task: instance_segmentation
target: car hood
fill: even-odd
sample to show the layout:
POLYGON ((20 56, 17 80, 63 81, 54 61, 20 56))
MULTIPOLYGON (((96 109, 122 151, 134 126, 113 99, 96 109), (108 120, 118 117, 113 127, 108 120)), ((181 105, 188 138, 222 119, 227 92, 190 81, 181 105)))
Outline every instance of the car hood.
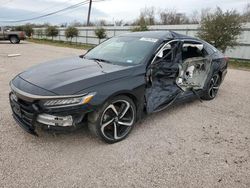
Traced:
POLYGON ((45 63, 35 66, 19 74, 19 78, 20 77, 28 82, 33 84, 39 87, 59 95, 71 95, 80 92, 80 91, 93 86, 117 79, 129 76, 132 72, 131 70, 134 66, 124 66, 112 64, 101 62, 99 64, 93 60, 89 60, 84 58, 77 57, 61 59, 45 63))

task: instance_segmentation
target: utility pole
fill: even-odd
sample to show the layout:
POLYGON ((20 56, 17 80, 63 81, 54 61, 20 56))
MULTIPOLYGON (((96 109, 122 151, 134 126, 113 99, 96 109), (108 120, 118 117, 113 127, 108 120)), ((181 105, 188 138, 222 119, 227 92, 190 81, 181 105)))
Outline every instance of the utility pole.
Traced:
POLYGON ((90 16, 91 12, 92 0, 90 0, 89 3, 89 7, 87 21, 87 26, 91 25, 90 24, 90 16))

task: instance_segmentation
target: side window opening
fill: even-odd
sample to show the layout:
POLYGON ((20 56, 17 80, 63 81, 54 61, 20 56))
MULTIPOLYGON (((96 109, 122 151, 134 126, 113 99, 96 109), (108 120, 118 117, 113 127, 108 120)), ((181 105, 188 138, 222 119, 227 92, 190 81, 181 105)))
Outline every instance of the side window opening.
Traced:
POLYGON ((192 43, 184 43, 182 49, 182 60, 184 61, 189 58, 200 57, 206 57, 208 54, 204 48, 204 45, 199 43, 194 44, 192 43))
POLYGON ((178 43, 177 41, 173 41, 173 42, 168 43, 165 45, 164 46, 157 54, 155 58, 153 63, 163 62, 170 63, 173 61, 175 54, 176 51, 178 47, 178 43))

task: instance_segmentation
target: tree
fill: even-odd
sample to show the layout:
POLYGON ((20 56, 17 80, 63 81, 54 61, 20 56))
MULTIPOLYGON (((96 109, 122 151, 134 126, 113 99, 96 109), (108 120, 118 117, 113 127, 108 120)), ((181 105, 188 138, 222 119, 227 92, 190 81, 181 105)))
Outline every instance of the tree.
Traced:
POLYGON ((123 20, 116 20, 115 22, 115 26, 122 26, 123 24, 123 20))
POLYGON ((28 37, 31 37, 34 32, 34 31, 31 25, 30 24, 26 24, 24 27, 24 31, 28 37))
POLYGON ((217 8, 215 12, 212 12, 208 13, 201 18, 201 25, 199 29, 198 36, 199 37, 212 44, 217 48, 221 50, 224 53, 228 47, 233 47, 237 44, 237 40, 239 35, 241 32, 242 22, 242 18, 235 10, 223 12, 220 8, 217 8))
POLYGON ((99 44, 100 42, 100 40, 106 38, 107 37, 106 30, 104 28, 100 27, 100 28, 95 29, 95 34, 98 38, 99 40, 99 44))
POLYGON ((144 15, 145 19, 147 25, 155 25, 155 8, 153 7, 146 7, 141 11, 141 15, 144 15))
POLYGON ((72 44, 72 41, 73 37, 77 37, 79 34, 79 30, 76 28, 71 26, 69 27, 65 30, 65 36, 67 39, 70 38, 72 44))
POLYGON ((182 24, 189 24, 190 22, 188 18, 185 14, 181 13, 177 13, 177 11, 176 10, 172 10, 164 9, 165 10, 160 10, 159 14, 160 16, 161 24, 165 25, 182 24))
POLYGON ((139 17, 133 24, 134 25, 136 25, 130 30, 133 32, 146 31, 150 30, 148 29, 148 25, 154 25, 155 21, 154 12, 154 8, 153 7, 149 8, 145 8, 143 11, 142 9, 139 17))
POLYGON ((25 25, 17 26, 16 25, 15 30, 20 31, 24 31, 27 36, 30 37, 31 37, 34 32, 33 28, 31 24, 27 24, 25 25))
POLYGON ((153 7, 148 7, 150 8, 145 7, 145 8, 141 10, 139 17, 140 18, 137 18, 133 24, 134 25, 146 26, 149 25, 155 25, 155 8, 153 7))
POLYGON ((40 38, 43 36, 43 30, 41 29, 37 29, 35 32, 39 39, 40 38))
POLYGON ((84 25, 80 22, 76 20, 75 20, 69 24, 70 26, 75 27, 80 27, 84 25))
POLYGON ((66 21, 65 23, 61 23, 60 26, 61 27, 67 27, 68 23, 66 21))
POLYGON ((19 31, 24 31, 24 29, 23 25, 19 26, 21 25, 17 26, 14 28, 14 30, 19 31))
POLYGON ((52 41, 54 36, 55 37, 58 36, 59 32, 59 31, 56 26, 48 26, 45 31, 46 36, 51 37, 52 37, 52 41))
POLYGON ((199 24, 200 20, 201 16, 200 18, 200 13, 196 10, 192 12, 190 16, 189 22, 192 24, 199 24))
POLYGON ((107 26, 108 24, 106 20, 104 19, 100 19, 102 20, 97 21, 97 25, 102 26, 107 26))
POLYGON ((131 29, 131 32, 137 32, 144 31, 148 31, 149 30, 147 26, 148 25, 139 25, 141 26, 136 26, 131 29))

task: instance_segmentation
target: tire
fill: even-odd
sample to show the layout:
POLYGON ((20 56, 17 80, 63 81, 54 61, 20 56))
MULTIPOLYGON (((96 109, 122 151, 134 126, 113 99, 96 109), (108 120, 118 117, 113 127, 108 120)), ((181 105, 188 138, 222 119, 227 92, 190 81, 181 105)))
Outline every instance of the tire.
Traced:
POLYGON ((204 95, 201 98, 201 99, 206 100, 211 100, 215 98, 218 92, 221 81, 221 79, 218 73, 217 73, 213 74, 213 75, 208 83, 207 89, 204 91, 204 95))
POLYGON ((13 35, 12 37, 11 35, 9 39, 12 44, 16 44, 20 43, 20 40, 17 36, 13 35))
POLYGON ((88 127, 91 133, 103 141, 110 144, 118 142, 126 138, 132 130, 136 121, 136 108, 134 103, 129 97, 122 95, 118 96, 117 96, 112 99, 108 100, 98 111, 91 113, 88 116, 88 127))

